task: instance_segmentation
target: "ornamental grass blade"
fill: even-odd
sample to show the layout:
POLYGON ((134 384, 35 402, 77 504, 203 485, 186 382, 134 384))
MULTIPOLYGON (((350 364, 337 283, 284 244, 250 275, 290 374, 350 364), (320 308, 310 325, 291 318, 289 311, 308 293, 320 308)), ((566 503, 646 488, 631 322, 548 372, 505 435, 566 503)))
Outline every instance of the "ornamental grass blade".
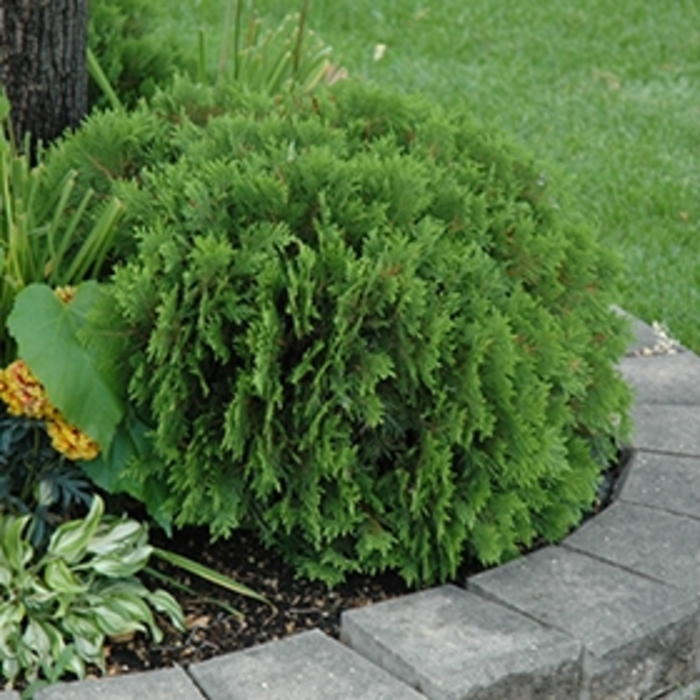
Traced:
POLYGON ((111 246, 115 231, 116 224, 124 210, 124 206, 121 201, 115 198, 108 205, 75 255, 70 266, 64 276, 63 283, 74 284, 86 279, 89 275, 96 276, 111 246))
POLYGON ((110 104, 113 110, 118 111, 124 111, 124 107, 122 103, 108 79, 95 55, 89 47, 86 54, 88 71, 91 77, 100 88, 110 104))
POLYGON ((173 577, 162 572, 152 567, 148 566, 143 569, 144 573, 157 580, 168 585, 170 587, 185 593, 206 603, 210 603, 216 605, 226 612, 239 620, 243 620, 245 616, 242 612, 224 602, 219 599, 201 595, 191 587, 184 584, 173 577))
POLYGON ((237 582, 233 579, 210 568, 188 558, 169 551, 154 547, 153 554, 172 565, 228 590, 238 594, 246 596, 264 603, 268 605, 274 609, 274 607, 265 597, 244 585, 237 582))

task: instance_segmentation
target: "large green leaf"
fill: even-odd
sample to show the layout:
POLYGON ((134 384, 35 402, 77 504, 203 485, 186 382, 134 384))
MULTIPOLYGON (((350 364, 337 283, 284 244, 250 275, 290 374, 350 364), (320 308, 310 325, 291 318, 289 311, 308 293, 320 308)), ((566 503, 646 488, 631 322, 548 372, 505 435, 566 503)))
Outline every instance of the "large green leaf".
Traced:
POLYGON ((135 415, 127 406, 124 418, 117 427, 111 446, 106 450, 101 451, 95 459, 79 463, 81 468, 96 485, 111 494, 124 492, 145 504, 149 515, 166 533, 171 534, 172 515, 170 511, 169 490, 163 480, 156 475, 159 471, 148 434, 149 427, 135 415), (131 476, 128 466, 131 460, 138 458, 142 465, 148 458, 155 461, 152 475, 140 481, 131 476))
POLYGON ((102 450, 108 449, 116 428, 124 413, 123 402, 116 389, 119 380, 110 374, 110 368, 97 362, 96 356, 81 344, 78 333, 86 322, 87 314, 103 293, 96 282, 86 282, 79 286, 73 300, 68 304, 62 303, 48 286, 40 284, 29 285, 18 294, 14 307, 8 319, 8 328, 18 344, 19 354, 44 386, 51 401, 69 421, 98 442, 102 450))
POLYGON ((103 449, 97 457, 91 460, 79 463, 82 469, 95 484, 110 494, 125 492, 139 500, 143 500, 143 485, 138 481, 129 477, 125 467, 138 452, 138 448, 133 436, 130 416, 128 416, 117 425, 111 444, 107 449, 103 449))

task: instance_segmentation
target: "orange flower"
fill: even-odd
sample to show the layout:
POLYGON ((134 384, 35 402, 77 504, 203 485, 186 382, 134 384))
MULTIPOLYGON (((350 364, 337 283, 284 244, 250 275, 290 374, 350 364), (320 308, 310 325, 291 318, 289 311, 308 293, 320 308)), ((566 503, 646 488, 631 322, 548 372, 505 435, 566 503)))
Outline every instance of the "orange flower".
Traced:
POLYGON ((18 416, 23 415, 30 418, 38 419, 50 416, 54 411, 42 385, 29 369, 25 362, 21 360, 16 360, 5 369, 0 371, 0 398, 7 404, 9 413, 18 416))
POLYGON ((0 372, 0 397, 7 405, 9 413, 16 416, 24 416, 34 419, 44 419, 53 447, 71 460, 90 460, 96 457, 100 449, 98 444, 75 426, 67 422, 58 409, 51 404, 41 383, 32 373, 24 361, 18 359, 0 372))
POLYGON ((52 418, 46 422, 47 431, 51 439, 53 448, 73 461, 94 459, 99 453, 100 449, 98 444, 87 435, 65 420, 60 413, 55 412, 52 418))

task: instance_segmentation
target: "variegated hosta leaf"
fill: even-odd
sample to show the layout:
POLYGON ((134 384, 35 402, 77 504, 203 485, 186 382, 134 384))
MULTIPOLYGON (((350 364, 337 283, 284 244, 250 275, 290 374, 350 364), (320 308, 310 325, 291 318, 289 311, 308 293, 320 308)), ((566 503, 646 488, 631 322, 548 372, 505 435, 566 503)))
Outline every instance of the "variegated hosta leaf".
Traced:
POLYGON ((35 562, 35 552, 27 542, 27 518, 0 517, 0 669, 10 687, 20 676, 31 692, 47 681, 54 682, 69 672, 83 678, 87 664, 95 664, 104 670, 104 641, 106 636, 118 636, 138 631, 149 631, 157 642, 164 636, 156 623, 153 610, 165 612, 179 629, 184 629, 183 613, 175 599, 164 591, 151 592, 134 575, 146 565, 153 549, 148 543, 147 528, 134 520, 103 519, 104 508, 102 500, 95 495, 90 511, 84 519, 64 523, 56 529, 42 558, 35 562))
POLYGON ((0 591, 2 591, 0 595, 4 596, 5 594, 4 588, 5 589, 9 588, 12 578, 12 573, 8 567, 4 563, 0 563, 0 591))
POLYGON ((107 528, 100 528, 87 547, 87 551, 99 555, 107 555, 115 553, 127 546, 132 546, 145 539, 146 531, 143 525, 134 520, 126 520, 115 523, 107 528))
POLYGON ((92 570, 102 575, 115 578, 131 576, 144 568, 147 563, 151 553, 151 547, 144 547, 124 553, 120 556, 97 557, 88 564, 92 570))
POLYGON ((112 636, 121 636, 132 632, 139 631, 146 632, 145 628, 141 622, 129 618, 121 607, 112 603, 111 601, 106 601, 101 605, 97 606, 93 610, 96 622, 100 629, 105 635, 112 636))
POLYGON ((163 589, 159 589, 149 594, 148 599, 150 604, 158 611, 167 614, 173 625, 180 631, 185 631, 185 622, 182 609, 178 602, 174 599, 172 595, 163 589))
POLYGON ((38 620, 30 618, 28 622, 24 633, 22 636, 22 641, 28 648, 33 650, 40 657, 47 657, 52 654, 52 647, 51 640, 45 629, 38 620))
POLYGON ((75 594, 76 595, 88 591, 88 584, 81 582, 71 571, 63 559, 56 559, 58 560, 49 561, 44 570, 44 579, 48 587, 59 593, 75 594))
POLYGON ((27 563, 31 560, 33 550, 27 539, 24 536, 25 529, 30 520, 30 516, 17 517, 7 516, 3 525, 0 529, 0 552, 2 556, 2 563, 9 567, 12 572, 17 573, 22 570, 27 563))
POLYGON ((104 511, 104 506, 100 497, 96 495, 93 499, 92 505, 86 518, 82 520, 76 520, 65 523, 59 526, 51 537, 47 551, 48 556, 64 558, 67 563, 74 563, 84 556, 88 546, 98 526, 104 511))

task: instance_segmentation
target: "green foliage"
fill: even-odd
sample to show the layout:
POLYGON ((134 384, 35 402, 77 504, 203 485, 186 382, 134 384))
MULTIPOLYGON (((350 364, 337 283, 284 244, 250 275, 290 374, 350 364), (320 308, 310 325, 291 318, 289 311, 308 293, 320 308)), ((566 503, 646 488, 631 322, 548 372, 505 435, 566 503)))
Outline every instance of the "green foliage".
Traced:
MULTIPOLYGON (((66 206, 70 212, 78 208, 87 192, 95 193, 83 207, 83 215, 76 225, 74 235, 79 241, 88 237, 94 222, 99 221, 117 195, 138 185, 140 173, 145 167, 170 160, 168 145, 171 128, 169 123, 156 117, 151 110, 142 106, 130 112, 123 111, 93 112, 76 132, 65 139, 54 142, 44 155, 43 172, 37 191, 37 201, 51 201, 54 192, 60 190, 67 173, 71 173, 75 184, 67 195, 66 206)), ((133 253, 135 246, 131 219, 127 208, 112 231, 104 267, 108 271, 116 262, 133 253)))
POLYGON ((6 318, 15 296, 22 288, 33 282, 45 281, 52 285, 72 284, 100 272, 112 242, 114 227, 123 209, 121 201, 111 198, 95 211, 94 217, 88 222, 85 215, 94 194, 90 187, 81 188, 79 196, 76 191, 77 172, 70 168, 64 169, 48 188, 42 152, 37 153, 38 165, 33 165, 27 148, 22 153, 4 132, 9 112, 9 102, 0 92, 0 355, 5 363, 14 358, 14 348, 6 333, 6 318))
POLYGON ((209 45, 217 42, 222 46, 214 81, 234 81, 251 90, 274 94, 294 88, 309 91, 317 86, 326 73, 330 49, 308 26, 309 0, 302 0, 300 12, 287 15, 279 25, 271 27, 255 13, 251 3, 240 0, 229 0, 222 12, 221 36, 214 42, 201 31, 198 35, 198 58, 195 62, 175 35, 161 29, 167 22, 167 8, 150 0, 97 0, 91 3, 89 38, 91 64, 100 66, 98 71, 91 70, 90 97, 91 104, 103 107, 114 105, 114 96, 105 93, 104 86, 108 83, 124 107, 133 108, 140 98, 152 99, 158 87, 168 90, 177 74, 185 74, 204 84, 210 81, 206 56, 209 45))
POLYGON ((152 610, 166 613, 176 627, 184 629, 183 613, 175 600, 164 590, 150 591, 134 577, 146 564, 152 552, 145 527, 136 521, 103 517, 103 505, 100 497, 95 497, 89 513, 84 519, 65 522, 55 530, 44 553, 39 556, 26 537, 30 517, 0 516, 0 662, 3 676, 11 686, 20 681, 35 685, 43 679, 53 683, 69 672, 79 678, 85 675, 86 663, 104 667, 103 648, 106 636, 117 636, 137 631, 149 632, 157 642, 163 636, 155 621, 152 610))
MULTIPOLYGON (((183 62, 173 59, 168 43, 155 33, 161 11, 153 3, 142 0, 121 0, 117 3, 100 2, 92 4, 93 26, 90 59, 93 75, 99 73, 102 90, 114 91, 110 103, 120 102, 131 111, 93 112, 77 133, 52 145, 46 156, 45 170, 35 184, 35 200, 45 203, 49 212, 56 210, 56 193, 61 192, 60 205, 66 212, 80 212, 71 223, 71 236, 78 240, 95 240, 88 252, 101 240, 99 264, 92 267, 92 276, 96 276, 105 260, 112 265, 134 253, 133 220, 127 213, 114 236, 107 240, 91 232, 93 227, 99 229, 114 216, 117 202, 112 195, 133 197, 144 168, 171 160, 172 121, 176 124, 182 119, 178 109, 197 113, 188 115, 200 121, 225 110, 241 100, 241 92, 258 91, 271 95, 294 90, 311 92, 319 85, 326 71, 329 48, 307 28, 307 6, 303 4, 301 13, 288 16, 277 28, 269 29, 253 15, 246 30, 241 2, 234 11, 230 5, 224 29, 226 47, 232 48, 223 52, 216 78, 209 80, 202 70, 197 70, 197 82, 175 75, 183 62), (134 106, 139 95, 147 95, 155 103, 155 113, 167 114, 168 120, 159 119, 145 104, 134 106), (234 13, 235 27, 227 26, 234 13), (161 51, 157 60, 150 54, 161 51)), ((73 264, 83 276, 91 259, 84 252, 73 264)), ((56 211, 56 221, 61 221, 62 212, 56 211)))
POLYGON ((253 14, 245 25, 243 8, 244 0, 229 0, 225 18, 225 34, 232 34, 232 38, 225 36, 219 69, 222 74, 228 73, 237 82, 254 91, 274 95, 293 88, 311 92, 325 76, 329 66, 328 57, 330 49, 314 32, 308 29, 309 0, 303 0, 300 13, 287 15, 276 28, 266 28, 264 22, 253 14), (232 44, 233 58, 229 60, 228 43, 232 44))
POLYGON ((42 423, 22 417, 11 416, 2 411, 0 415, 0 512, 21 515, 31 514, 29 529, 30 543, 36 548, 43 548, 55 525, 75 506, 89 506, 92 498, 90 486, 81 470, 54 450, 42 423))
MULTIPOLYGON (((171 565, 217 586, 239 595, 243 595, 267 604, 271 605, 264 597, 253 590, 220 572, 167 549, 153 548, 153 555, 171 565)), ((234 614, 240 615, 235 609, 234 614)))
POLYGON ((17 342, 19 355, 28 365, 44 386, 51 401, 71 423, 78 426, 104 449, 108 449, 117 425, 125 414, 118 374, 110 364, 109 357, 105 360, 96 349, 105 345, 86 347, 80 342, 80 333, 87 321, 87 314, 95 305, 101 292, 98 284, 92 281, 80 285, 72 301, 64 304, 47 285, 34 284, 27 287, 18 295, 8 321, 8 329, 17 342), (53 352, 46 352, 47 346, 52 348, 53 352))
POLYGON ((282 549, 302 574, 334 582, 349 572, 396 568, 410 584, 446 580, 468 553, 485 562, 501 562, 538 536, 560 539, 593 501, 600 470, 627 429, 628 390, 613 366, 626 347, 625 322, 609 311, 618 269, 614 258, 556 208, 536 167, 497 134, 475 125, 461 113, 446 113, 419 100, 349 82, 336 87, 327 99, 292 96, 272 102, 250 97, 193 123, 191 105, 172 126, 171 159, 143 172, 129 199, 139 223, 137 256, 117 272, 110 293, 125 329, 130 400, 151 426, 155 459, 133 460, 128 474, 136 480, 154 476, 168 487, 168 504, 178 524, 205 524, 218 537, 247 524, 282 549))
POLYGON ((32 284, 18 294, 8 320, 8 327, 19 348, 19 354, 42 384, 51 402, 70 422, 97 442, 102 450, 96 458, 80 464, 94 484, 111 494, 126 493, 147 504, 149 515, 163 528, 170 530, 171 515, 164 509, 164 486, 154 477, 130 478, 127 466, 137 454, 142 462, 152 458, 152 446, 146 435, 147 427, 126 403, 126 381, 121 354, 124 350, 125 329, 120 329, 120 319, 115 317, 111 301, 95 281, 88 281, 78 286, 71 303, 63 303, 47 285, 32 284), (96 315, 100 322, 91 319, 96 315))
MULTIPOLYGON (((158 86, 167 86, 178 71, 186 71, 190 66, 175 36, 157 30, 167 18, 167 7, 152 0, 91 0, 88 36, 89 46, 105 75, 125 106, 132 108, 141 97, 151 98, 158 86)), ((110 105, 100 86, 92 80, 89 84, 89 100, 91 105, 105 107, 110 105)))

